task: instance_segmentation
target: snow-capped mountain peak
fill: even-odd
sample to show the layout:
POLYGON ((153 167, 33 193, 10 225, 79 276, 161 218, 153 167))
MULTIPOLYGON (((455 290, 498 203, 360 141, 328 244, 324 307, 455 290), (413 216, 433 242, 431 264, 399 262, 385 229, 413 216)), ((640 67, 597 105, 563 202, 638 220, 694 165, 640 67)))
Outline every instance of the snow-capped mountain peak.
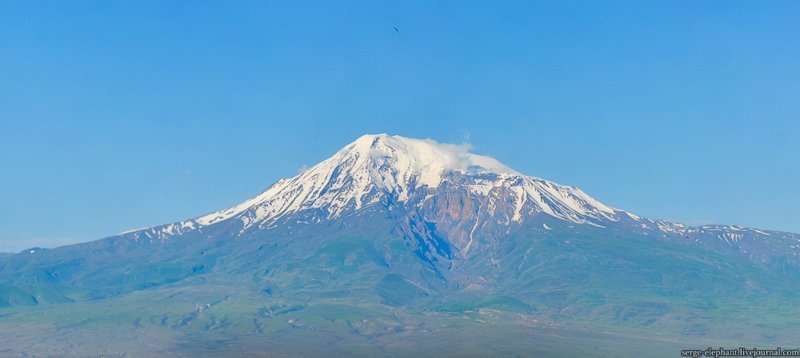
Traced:
POLYGON ((364 135, 346 147, 329 160, 340 163, 354 157, 360 159, 356 166, 360 169, 372 169, 380 176, 385 176, 381 169, 389 167, 397 171, 393 174, 406 181, 416 178, 417 184, 435 188, 441 180, 443 175, 450 172, 459 172, 471 174, 490 173, 509 175, 520 175, 519 173, 490 157, 477 155, 469 152, 471 146, 464 144, 444 144, 428 139, 415 139, 398 136, 391 136, 384 134, 364 135))
POLYGON ((487 208, 482 209, 484 214, 506 217, 505 223, 522 222, 525 217, 542 213, 570 222, 595 224, 602 221, 616 221, 621 211, 602 204, 575 187, 561 185, 538 178, 525 176, 490 157, 470 153, 470 146, 465 144, 446 144, 427 139, 416 139, 379 134, 362 136, 327 159, 292 178, 280 180, 259 195, 233 207, 179 223, 166 226, 157 233, 170 235, 236 218, 242 222, 244 229, 254 226, 265 227, 292 213, 313 213, 306 218, 317 222, 336 218, 345 213, 383 202, 408 203, 414 200, 419 207, 443 189, 439 188, 446 182, 450 191, 454 185, 468 192, 473 199, 489 203, 487 208))
POLYGON ((302 172, 296 177, 279 181, 260 195, 232 208, 201 217, 195 220, 203 226, 230 218, 257 206, 252 214, 245 218, 246 225, 276 218, 285 214, 311 208, 323 208, 329 213, 329 217, 335 217, 351 204, 359 210, 363 205, 376 202, 381 194, 392 193, 401 202, 406 201, 414 190, 423 187, 435 189, 448 173, 458 172, 466 174, 495 174, 503 176, 521 176, 517 172, 492 158, 469 153, 469 145, 444 144, 428 139, 416 139, 379 134, 362 136, 326 160, 302 172))

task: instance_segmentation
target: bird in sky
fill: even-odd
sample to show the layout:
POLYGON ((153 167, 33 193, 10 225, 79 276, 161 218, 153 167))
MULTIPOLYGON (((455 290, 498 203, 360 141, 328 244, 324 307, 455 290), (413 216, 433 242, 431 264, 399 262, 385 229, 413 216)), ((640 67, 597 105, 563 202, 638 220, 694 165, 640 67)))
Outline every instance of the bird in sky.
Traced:
POLYGON ((393 25, 394 30, 399 33, 399 30, 395 27, 393 25))

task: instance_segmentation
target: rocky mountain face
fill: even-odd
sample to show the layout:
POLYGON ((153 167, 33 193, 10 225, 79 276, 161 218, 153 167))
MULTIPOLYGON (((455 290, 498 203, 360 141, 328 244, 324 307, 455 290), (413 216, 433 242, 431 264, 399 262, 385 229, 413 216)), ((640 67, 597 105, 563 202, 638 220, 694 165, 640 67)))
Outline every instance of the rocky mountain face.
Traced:
MULTIPOLYGON (((536 322, 644 329, 694 337, 751 337, 772 342, 783 338, 770 328, 787 324, 783 313, 800 294, 800 235, 732 226, 712 225, 695 227, 645 218, 602 204, 579 189, 520 174, 494 159, 469 153, 468 147, 386 135, 365 135, 330 158, 292 178, 280 180, 259 195, 233 207, 185 221, 136 230, 93 242, 54 249, 31 249, 15 255, 0 256, 0 305, 14 315, 18 307, 96 307, 158 303, 137 319, 181 331, 193 321, 234 336, 265 333, 277 316, 300 330, 300 318, 313 321, 321 316, 316 309, 333 304, 350 307, 326 319, 346 325, 348 331, 375 336, 430 329, 431 315, 453 317, 480 312, 513 316, 522 327, 536 322), (730 314, 762 318, 761 322, 742 320, 732 324, 723 317, 730 314)), ((330 328, 307 322, 304 327, 318 332, 330 328)))

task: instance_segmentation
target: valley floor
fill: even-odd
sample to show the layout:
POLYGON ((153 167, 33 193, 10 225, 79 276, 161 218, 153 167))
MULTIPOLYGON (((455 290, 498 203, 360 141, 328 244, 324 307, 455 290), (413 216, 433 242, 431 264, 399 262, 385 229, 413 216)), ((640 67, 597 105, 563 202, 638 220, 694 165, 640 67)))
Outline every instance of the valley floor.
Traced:
POLYGON ((404 357, 436 356, 467 357, 473 356, 600 357, 679 357, 681 349, 704 349, 708 347, 789 347, 788 342, 717 339, 699 337, 659 334, 647 329, 605 329, 581 327, 492 310, 458 313, 414 313, 401 310, 379 313, 370 308, 327 305, 310 306, 303 309, 268 316, 261 314, 246 316, 212 307, 187 309, 184 315, 154 314, 158 307, 125 311, 122 307, 95 302, 0 309, 0 356, 23 357, 67 356, 148 357, 157 356, 192 357, 201 356, 308 357, 349 356, 381 356, 404 357))

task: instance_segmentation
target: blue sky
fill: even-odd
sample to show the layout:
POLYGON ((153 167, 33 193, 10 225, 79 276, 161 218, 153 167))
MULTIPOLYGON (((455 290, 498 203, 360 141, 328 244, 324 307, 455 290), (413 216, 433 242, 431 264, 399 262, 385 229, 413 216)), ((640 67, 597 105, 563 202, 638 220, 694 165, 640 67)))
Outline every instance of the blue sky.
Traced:
POLYGON ((466 2, 265 2, 89 1, 73 2, 5 1, 0 8, 0 252, 96 239, 133 228, 170 222, 221 209, 253 196, 279 178, 295 175, 300 167, 316 164, 362 134, 383 132, 474 145, 478 153, 490 155, 524 173, 579 187, 605 203, 642 215, 694 224, 714 222, 800 232, 800 21, 800 1, 466 2))

